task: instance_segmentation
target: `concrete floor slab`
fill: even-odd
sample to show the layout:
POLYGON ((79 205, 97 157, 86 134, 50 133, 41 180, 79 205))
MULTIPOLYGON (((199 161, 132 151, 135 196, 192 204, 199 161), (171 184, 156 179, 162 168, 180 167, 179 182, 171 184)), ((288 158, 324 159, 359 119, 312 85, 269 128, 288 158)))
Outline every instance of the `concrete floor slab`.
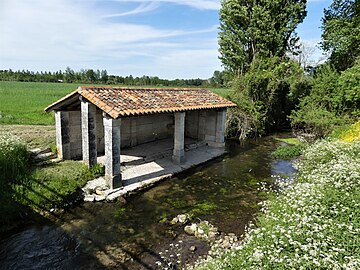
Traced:
MULTIPOLYGON (((108 187, 104 178, 99 178, 88 182, 83 189, 85 193, 85 201, 90 201, 113 200, 128 193, 140 190, 150 186, 161 180, 172 177, 173 175, 181 172, 222 155, 226 152, 223 148, 210 147, 202 142, 198 142, 194 140, 186 138, 185 144, 187 145, 185 155, 185 162, 181 164, 177 164, 172 161, 171 154, 173 140, 167 139, 141 145, 131 148, 123 150, 121 155, 122 165, 122 175, 123 187, 111 190, 108 187), (170 155, 165 154, 170 150, 170 155)), ((105 157, 99 157, 97 162, 102 163, 105 157)))

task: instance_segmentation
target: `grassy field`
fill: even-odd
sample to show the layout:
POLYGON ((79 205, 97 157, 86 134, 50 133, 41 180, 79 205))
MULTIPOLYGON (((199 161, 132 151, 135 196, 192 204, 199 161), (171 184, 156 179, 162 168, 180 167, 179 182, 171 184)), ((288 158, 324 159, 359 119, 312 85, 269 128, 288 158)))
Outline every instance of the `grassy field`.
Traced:
POLYGON ((54 118, 53 114, 44 112, 44 108, 55 101, 74 90, 78 87, 78 84, 68 84, 46 83, 11 82, 0 82, 0 124, 11 124, 34 125, 50 125, 54 124, 54 118))
MULTIPOLYGON (((18 125, 54 125, 54 118, 53 114, 44 112, 45 107, 67 94, 75 90, 81 84, 53 83, 16 82, 4 82, 0 81, 0 125, 3 124, 9 125, 13 124, 18 125)), ((218 94, 226 97, 229 94, 230 90, 226 89, 210 89, 218 94)))

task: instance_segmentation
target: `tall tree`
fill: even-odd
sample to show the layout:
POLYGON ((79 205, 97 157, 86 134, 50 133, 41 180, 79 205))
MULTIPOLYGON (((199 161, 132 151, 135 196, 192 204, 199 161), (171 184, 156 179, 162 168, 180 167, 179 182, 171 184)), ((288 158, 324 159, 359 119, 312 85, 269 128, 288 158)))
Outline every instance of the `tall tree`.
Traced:
POLYGON ((328 9, 324 9, 324 16, 322 22, 322 28, 323 30, 321 46, 323 50, 330 53, 330 62, 340 71, 344 70, 352 66, 355 62, 356 58, 360 56, 360 0, 334 0, 328 9))
POLYGON ((295 45, 298 40, 295 33, 295 29, 298 24, 302 22, 306 15, 306 0, 222 0, 220 12, 220 30, 219 34, 220 58, 226 70, 228 70, 236 74, 241 74, 247 71, 255 56, 266 57, 270 57, 275 56, 280 57, 284 56, 287 51, 291 51, 295 49, 295 45))

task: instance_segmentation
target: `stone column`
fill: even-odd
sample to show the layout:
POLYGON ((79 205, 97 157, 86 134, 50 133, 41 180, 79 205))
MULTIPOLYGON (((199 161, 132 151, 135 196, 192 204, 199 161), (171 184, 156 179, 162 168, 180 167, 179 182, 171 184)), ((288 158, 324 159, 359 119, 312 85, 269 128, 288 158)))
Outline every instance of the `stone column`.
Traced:
POLYGON ((226 109, 221 109, 223 110, 218 111, 216 117, 216 139, 215 139, 217 146, 221 147, 225 146, 225 137, 226 119, 226 109))
POLYGON ((113 119, 105 114, 103 117, 104 128, 105 142, 105 154, 106 158, 105 167, 105 178, 107 181, 110 189, 118 188, 122 186, 121 168, 120 152, 121 142, 121 119, 113 119))
POLYGON ((175 120, 174 141, 174 145, 173 154, 172 158, 175 162, 180 163, 184 161, 184 144, 185 124, 185 112, 177 112, 173 115, 175 116, 175 120))
POLYGON ((71 159, 70 144, 69 120, 69 112, 65 111, 55 111, 56 133, 56 141, 58 157, 62 159, 71 159))
POLYGON ((82 133, 82 143, 83 161, 91 167, 97 163, 97 149, 96 114, 96 106, 84 100, 81 100, 81 111, 82 133))

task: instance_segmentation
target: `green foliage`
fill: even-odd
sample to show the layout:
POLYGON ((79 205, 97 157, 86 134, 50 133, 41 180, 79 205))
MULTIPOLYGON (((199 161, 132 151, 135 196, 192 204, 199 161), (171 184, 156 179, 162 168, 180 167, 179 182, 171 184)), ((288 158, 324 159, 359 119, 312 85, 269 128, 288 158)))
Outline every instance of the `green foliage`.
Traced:
POLYGON ((300 144, 298 145, 291 145, 281 146, 276 149, 272 154, 275 158, 284 159, 291 159, 300 156, 303 150, 304 146, 300 144))
POLYGON ((330 58, 330 62, 335 66, 337 70, 344 70, 352 66, 355 62, 356 58, 360 56, 360 2, 356 0, 334 0, 330 7, 324 10, 324 15, 322 27, 323 30, 321 46, 324 51, 331 53, 330 58))
POLYGON ((347 125, 341 126, 333 130, 334 131, 330 134, 330 138, 334 139, 338 139, 342 141, 348 142, 352 142, 356 140, 360 140, 360 120, 358 120, 358 121, 351 125, 347 125))
POLYGON ((242 139, 251 133, 260 134, 264 134, 276 128, 278 129, 288 125, 287 117, 298 102, 299 97, 307 93, 311 83, 304 75, 303 71, 298 64, 290 60, 275 57, 264 59, 255 59, 247 73, 236 81, 234 85, 234 93, 233 100, 238 104, 238 108, 229 111, 229 122, 236 132, 240 131, 242 139))
POLYGON ((26 70, 19 71, 5 70, 0 70, 0 81, 34 82, 63 83, 61 82, 83 84, 109 84, 133 86, 168 86, 191 87, 208 86, 208 80, 199 78, 195 79, 178 79, 172 80, 164 79, 154 76, 149 76, 133 77, 132 75, 128 76, 108 75, 107 71, 105 70, 82 69, 79 71, 74 71, 68 66, 65 71, 47 72, 34 72, 26 70))
POLYGON ((0 134, 0 217, 0 231, 12 225, 17 219, 21 218, 24 213, 23 207, 17 202, 23 193, 23 188, 17 189, 17 185, 25 186, 28 184, 29 176, 29 155, 25 145, 18 137, 8 134, 0 134))
POLYGON ((244 0, 223 0, 221 3, 220 16, 220 32, 219 34, 220 58, 226 69, 238 75, 243 74, 249 69, 251 63, 255 57, 283 57, 287 51, 293 50, 295 44, 298 39, 295 35, 294 32, 298 24, 302 22, 306 15, 306 0, 285 1, 277 0, 249 1, 244 0))
POLYGON ((26 184, 28 178, 29 170, 29 155, 27 151, 26 146, 19 138, 10 134, 4 133, 6 134, 0 134, 0 192, 5 190, 8 191, 12 189, 12 185, 17 184, 26 184))
POLYGON ((339 74, 330 64, 326 64, 319 69, 316 75, 313 83, 313 87, 309 95, 302 98, 297 110, 293 111, 290 116, 292 127, 296 129, 302 129, 307 132, 313 133, 317 136, 323 136, 329 134, 336 126, 340 126, 349 123, 352 117, 358 117, 360 113, 360 63, 359 63, 339 74))
POLYGON ((338 82, 339 92, 341 93, 343 105, 342 103, 342 109, 344 113, 348 113, 353 116, 360 117, 360 59, 354 66, 342 72, 338 82))

